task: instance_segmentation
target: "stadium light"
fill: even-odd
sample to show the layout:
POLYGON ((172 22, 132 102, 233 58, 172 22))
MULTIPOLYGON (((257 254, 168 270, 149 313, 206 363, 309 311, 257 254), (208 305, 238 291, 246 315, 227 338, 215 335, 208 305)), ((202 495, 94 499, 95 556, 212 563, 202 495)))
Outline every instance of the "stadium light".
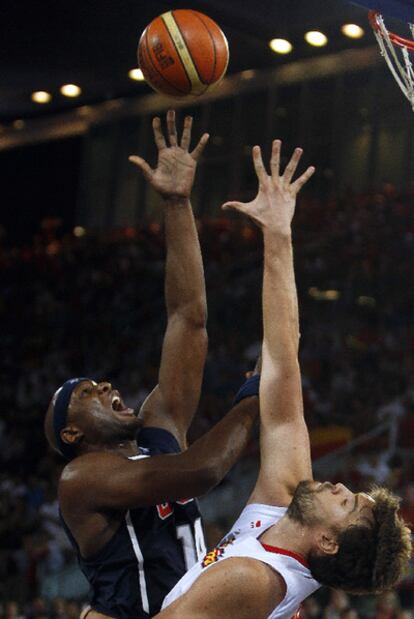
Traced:
POLYGON ((364 29, 358 25, 356 24, 344 24, 341 28, 341 32, 346 36, 353 39, 359 39, 363 37, 365 33, 364 29))
POLYGON ((73 98, 79 96, 82 92, 80 87, 74 84, 64 84, 60 89, 61 94, 67 97, 73 98))
POLYGON ((141 69, 137 68, 133 68, 135 69, 131 69, 128 73, 128 77, 132 80, 137 81, 142 81, 145 79, 141 69))
POLYGON ((269 43, 270 48, 276 53, 281 54, 288 54, 292 51, 293 47, 291 43, 288 40, 280 38, 273 38, 269 43))
POLYGON ((75 236, 79 238, 82 237, 86 234, 86 230, 85 229, 83 226, 75 226, 73 230, 74 237, 75 236))
POLYGON ((319 31, 310 31, 305 34, 305 39, 308 44, 315 47, 322 47, 326 45, 328 41, 326 35, 319 31))
POLYGON ((31 98, 33 102, 41 104, 45 104, 50 102, 52 98, 52 97, 50 93, 45 91, 36 91, 31 94, 31 98))

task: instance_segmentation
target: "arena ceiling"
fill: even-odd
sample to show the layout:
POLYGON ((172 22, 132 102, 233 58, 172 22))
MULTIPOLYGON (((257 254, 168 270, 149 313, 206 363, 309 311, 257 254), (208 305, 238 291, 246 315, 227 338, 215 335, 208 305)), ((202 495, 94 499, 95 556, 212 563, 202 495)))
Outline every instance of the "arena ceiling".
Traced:
POLYGON ((6 127, 17 120, 55 113, 68 108, 102 101, 118 97, 138 95, 151 92, 146 84, 132 81, 128 78, 128 71, 136 66, 136 47, 141 32, 156 15, 173 8, 193 8, 206 13, 218 22, 228 37, 230 49, 229 73, 256 68, 270 67, 293 60, 352 47, 364 47, 373 44, 374 39, 367 24, 366 12, 344 0, 234 0, 193 0, 189 1, 133 0, 43 0, 36 2, 29 0, 2 0, 0 11, 0 124, 6 127), (325 49, 310 48, 303 39, 304 32, 310 29, 321 29, 328 35, 329 43, 325 49), (287 57, 275 55, 268 47, 268 40, 274 37, 288 37, 294 45, 294 52, 287 57), (340 32, 340 26, 348 20, 365 27, 366 35, 359 41, 347 40, 340 32), (58 93, 63 83, 75 83, 82 87, 82 95, 76 99, 67 99, 58 93), (30 96, 35 90, 46 90, 53 94, 51 103, 40 105, 32 102, 30 96))

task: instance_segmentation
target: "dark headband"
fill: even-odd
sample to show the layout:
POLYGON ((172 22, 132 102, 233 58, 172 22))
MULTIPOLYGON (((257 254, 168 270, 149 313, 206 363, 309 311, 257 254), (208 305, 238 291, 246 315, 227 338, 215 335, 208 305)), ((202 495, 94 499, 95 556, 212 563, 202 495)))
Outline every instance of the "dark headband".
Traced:
POLYGON ((75 454, 72 446, 63 441, 60 435, 62 429, 66 427, 68 407, 72 393, 75 387, 81 382, 90 380, 91 379, 82 377, 80 378, 74 378, 66 381, 58 391, 57 394, 53 409, 53 427, 58 449, 65 458, 69 460, 73 458, 75 454))

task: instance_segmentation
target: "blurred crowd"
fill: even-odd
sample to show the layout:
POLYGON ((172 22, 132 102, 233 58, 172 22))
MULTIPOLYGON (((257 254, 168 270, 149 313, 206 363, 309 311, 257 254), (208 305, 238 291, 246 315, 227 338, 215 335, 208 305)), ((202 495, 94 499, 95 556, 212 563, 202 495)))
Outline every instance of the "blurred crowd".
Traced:
MULTIPOLYGON (((156 383, 162 339, 166 322, 163 293, 165 247, 162 226, 156 223, 96 235, 78 228, 76 234, 64 234, 57 219, 45 220, 30 246, 0 246, 1 320, 0 362, 2 411, 0 427, 0 614, 7 619, 78 617, 84 593, 63 601, 47 579, 72 565, 74 558, 60 525, 55 485, 63 463, 48 451, 43 435, 43 417, 54 390, 69 377, 83 375, 99 380, 108 379, 121 391, 127 403, 137 407, 156 383)), ((359 489, 364 482, 384 483, 403 497, 402 512, 409 522, 414 522, 414 471, 412 455, 414 435, 414 288, 411 284, 414 261, 414 228, 413 193, 397 194, 391 186, 380 192, 319 199, 308 196, 299 203, 294 228, 295 265, 301 317, 301 364, 306 418, 310 427, 315 458, 329 463, 329 452, 340 449, 330 475, 359 489)), ((260 232, 241 216, 222 219, 204 219, 197 221, 205 265, 209 313, 209 350, 201 403, 191 432, 194 439, 222 416, 260 350, 262 249, 260 232)), ((302 619, 411 619, 412 587, 410 576, 401 590, 369 601, 350 599, 343 593, 325 592, 306 601, 302 619)), ((257 441, 253 441, 240 470, 241 485, 257 463, 257 441)), ((231 511, 216 518, 209 512, 212 543, 234 516, 231 511)), ((222 483, 222 492, 232 483, 232 475, 222 483)))
POLYGON ((37 596, 26 602, 20 602, 10 599, 0 602, 0 616, 4 619, 79 619, 81 613, 84 608, 82 604, 74 600, 69 600, 62 597, 57 597, 50 600, 37 596))

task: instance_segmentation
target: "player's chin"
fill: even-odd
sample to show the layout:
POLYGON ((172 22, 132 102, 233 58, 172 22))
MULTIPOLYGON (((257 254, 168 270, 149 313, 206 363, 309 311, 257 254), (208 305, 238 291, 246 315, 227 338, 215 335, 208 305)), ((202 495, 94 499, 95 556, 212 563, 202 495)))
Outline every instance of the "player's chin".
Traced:
POLYGON ((137 416, 132 408, 126 408, 121 411, 113 411, 113 415, 117 420, 123 424, 127 424, 134 425, 135 427, 139 426, 139 421, 137 416))

